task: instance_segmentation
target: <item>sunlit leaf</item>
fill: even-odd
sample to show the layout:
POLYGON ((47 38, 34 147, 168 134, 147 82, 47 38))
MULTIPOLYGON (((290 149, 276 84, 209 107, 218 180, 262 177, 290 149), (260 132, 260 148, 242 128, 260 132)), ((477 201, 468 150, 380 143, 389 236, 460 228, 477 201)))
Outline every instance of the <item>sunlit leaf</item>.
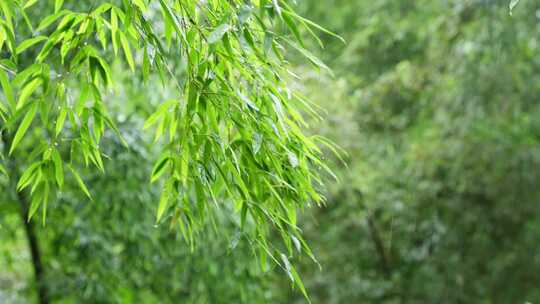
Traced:
POLYGON ((16 51, 18 55, 28 48, 42 41, 47 40, 47 37, 45 36, 38 36, 26 40, 24 41, 20 44, 18 45, 16 51))
POLYGON ((221 24, 212 31, 208 37, 208 43, 212 44, 215 43, 220 40, 223 36, 230 28, 231 27, 227 24, 221 24))
POLYGON ((13 138, 10 149, 9 154, 13 154, 12 153, 20 142, 24 136, 31 124, 34 118, 38 108, 38 104, 37 102, 33 102, 30 106, 22 121, 18 127, 16 132, 13 138))
POLYGON ((79 187, 89 199, 92 199, 92 197, 86 186, 84 182, 80 176, 77 172, 70 164, 67 165, 76 181, 79 187))
POLYGON ((511 0, 509 4, 510 15, 511 13, 512 15, 513 10, 517 5, 520 1, 521 0, 511 0))

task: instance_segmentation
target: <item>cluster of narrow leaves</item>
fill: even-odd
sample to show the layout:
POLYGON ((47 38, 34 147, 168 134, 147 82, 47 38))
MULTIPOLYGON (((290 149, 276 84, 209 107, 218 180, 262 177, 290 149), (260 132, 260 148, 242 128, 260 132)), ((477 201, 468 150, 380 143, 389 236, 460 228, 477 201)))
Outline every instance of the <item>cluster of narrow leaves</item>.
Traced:
POLYGON ((304 48, 299 26, 312 34, 314 29, 323 29, 296 14, 285 0, 222 1, 175 0, 103 2, 98 6, 76 12, 77 4, 57 0, 50 8, 35 0, 1 0, 0 5, 0 82, 3 99, 0 105, 0 117, 8 161, 25 141, 32 151, 25 160, 28 166, 18 179, 17 191, 28 188, 31 195, 30 218, 41 208, 44 218, 49 199, 63 186, 66 171, 90 199, 91 194, 77 171, 86 165, 105 170, 99 144, 105 130, 113 130, 121 139, 121 131, 115 127, 102 96, 113 84, 111 62, 115 57, 123 60, 132 71, 148 82, 158 78, 165 84, 173 84, 174 98, 163 101, 147 119, 144 129, 151 130, 162 151, 151 173, 151 182, 159 181, 163 188, 157 211, 157 223, 166 220, 179 230, 192 246, 196 235, 207 222, 211 222, 216 211, 232 210, 240 230, 251 242, 264 267, 269 257, 285 269, 293 281, 303 288, 297 274, 289 260, 295 250, 310 253, 297 228, 296 212, 311 202, 319 203, 322 199, 316 189, 321 183, 318 173, 320 168, 327 169, 321 161, 317 140, 304 135, 302 114, 309 113, 316 115, 307 101, 286 86, 285 77, 297 77, 288 70, 284 54, 285 49, 295 49, 320 69, 326 66, 304 48), (285 248, 267 242, 270 231, 279 231, 285 248))

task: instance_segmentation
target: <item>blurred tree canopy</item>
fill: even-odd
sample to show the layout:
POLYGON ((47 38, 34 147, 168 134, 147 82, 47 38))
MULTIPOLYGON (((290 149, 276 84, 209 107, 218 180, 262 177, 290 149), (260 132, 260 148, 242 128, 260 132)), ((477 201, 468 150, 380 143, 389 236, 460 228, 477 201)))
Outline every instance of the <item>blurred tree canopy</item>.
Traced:
MULTIPOLYGON (((253 178, 245 149, 274 158, 272 145, 265 140, 275 130, 260 117, 244 117, 273 105, 275 95, 284 105, 289 93, 295 96, 292 120, 303 119, 306 125, 299 122, 301 151, 316 151, 310 146, 327 142, 315 133, 336 142, 346 153, 338 160, 330 143, 320 149, 339 181, 332 181, 325 170, 319 171, 303 165, 298 147, 291 143, 274 155, 284 167, 265 164, 271 168, 284 168, 283 179, 289 184, 307 171, 329 181, 325 191, 316 182, 311 189, 327 197, 325 206, 294 215, 271 208, 270 218, 295 218, 318 263, 295 255, 290 263, 287 246, 308 251, 299 235, 285 236, 276 222, 265 228, 264 239, 257 238, 256 224, 249 219, 242 230, 242 206, 232 201, 197 225, 196 244, 184 243, 178 229, 154 228, 155 214, 166 179, 148 186, 154 164, 162 155, 167 129, 156 145, 153 134, 139 132, 158 105, 177 95, 162 88, 158 75, 134 77, 122 56, 109 63, 117 89, 107 96, 108 113, 119 113, 112 119, 129 147, 110 128, 103 132, 100 145, 105 173, 81 166, 76 168, 93 198, 90 203, 74 178, 66 179, 63 190, 49 204, 46 227, 37 227, 46 287, 51 302, 66 303, 307 303, 301 292, 294 291, 278 267, 295 266, 313 303, 535 303, 540 301, 540 261, 537 247, 540 238, 540 105, 536 99, 540 92, 540 45, 537 33, 540 27, 540 4, 530 1, 488 0, 411 1, 309 0, 297 2, 296 11, 347 40, 344 45, 330 33, 310 27, 291 27, 291 23, 312 25, 303 19, 287 20, 288 13, 279 14, 274 1, 265 2, 277 21, 272 52, 285 55, 271 65, 280 74, 277 84, 290 90, 260 91, 240 81, 239 102, 254 101, 257 111, 248 104, 230 117, 242 117, 240 124, 257 121, 265 125, 260 129, 248 124, 247 133, 238 135, 247 143, 234 146, 243 151, 238 159, 248 190, 232 189, 236 194, 272 191, 253 178), (260 266, 260 239, 269 243, 278 261, 260 266), (310 115, 312 106, 300 106, 308 99, 324 111, 322 121, 310 115), (305 63, 305 58, 323 70, 328 66, 334 73, 319 73, 305 63), (291 171, 297 160, 303 171, 291 171), (320 50, 317 39, 325 46, 320 50)), ((0 194, 0 240, 0 274, 0 302, 25 303, 36 296, 31 264, 14 190, 0 194)), ((254 33, 255 50, 244 33, 233 46, 234 55, 254 60, 265 50, 264 38, 254 33)), ((25 139, 15 153, 15 168, 24 168, 36 141, 25 139)), ((203 36, 214 32, 221 39, 239 30, 223 29, 213 16, 210 26, 204 23, 203 36)), ((219 41, 217 49, 223 61, 231 60, 219 41)), ((144 60, 144 49, 133 58, 138 68, 144 60)), ((309 201, 293 195, 294 205, 303 206, 309 201)), ((114 46, 110 45, 98 54, 114 54, 114 46)), ((271 201, 278 204, 284 193, 278 192, 271 201)), ((183 64, 179 58, 172 71, 180 71, 183 64)), ((221 161, 230 162, 233 154, 222 155, 221 161)), ((279 134, 283 131, 278 118, 275 125, 279 134)), ((230 25, 239 26, 242 14, 230 25)), ((14 182, 3 177, 3 186, 14 182)), ((174 215, 170 207, 165 219, 174 215)), ((306 185, 291 184, 296 190, 306 185)), ((160 130, 157 119, 153 130, 160 130)))
POLYGON ((315 303, 532 303, 540 300, 538 291, 540 263, 536 244, 540 238, 540 187, 540 107, 538 101, 540 68, 538 30, 540 5, 532 1, 521 1, 509 15, 509 1, 337 1, 303 2, 303 9, 316 21, 343 36, 349 42, 346 47, 333 46, 320 53, 335 72, 337 78, 314 76, 298 85, 329 114, 328 123, 315 130, 334 140, 348 151, 347 166, 337 170, 342 181, 331 186, 326 209, 312 211, 306 222, 306 236, 323 267, 322 273, 306 264, 302 272, 315 303))
MULTIPOLYGON (((171 261, 202 249, 209 260, 212 255, 206 247, 222 248, 223 238, 214 235, 214 241, 201 248, 196 243, 207 230, 226 233, 231 230, 263 272, 277 264, 306 297, 306 292, 291 260, 301 252, 315 260, 297 225, 297 211, 322 202, 320 170, 330 171, 322 161, 319 136, 305 136, 306 123, 299 111, 317 114, 303 97, 289 88, 285 78, 290 68, 285 58, 286 48, 294 49, 318 68, 328 68, 305 48, 300 30, 329 32, 295 13, 287 0, 224 1, 134 0, 95 2, 16 0, 3 0, 0 4, 0 86, 2 90, 0 108, 0 127, 2 148, 0 170, 4 176, 2 198, 8 208, 20 213, 29 245, 40 303, 47 303, 52 299, 70 298, 69 293, 100 302, 99 298, 114 300, 117 294, 129 299, 137 285, 145 285, 144 272, 139 273, 140 278, 126 285, 100 275, 101 271, 110 275, 115 260, 105 255, 100 269, 94 267, 98 257, 90 252, 101 246, 118 254, 130 246, 124 242, 141 238, 151 240, 153 245, 174 241, 161 238, 157 232, 138 232, 118 243, 113 242, 131 228, 152 230, 150 221, 138 212, 155 204, 155 223, 167 225, 187 242, 187 252, 166 251, 155 258, 171 261), (82 268, 85 255, 93 257, 79 289, 78 278, 66 282, 53 276, 72 273, 63 252, 73 244, 83 252, 69 256, 82 268), (44 225, 50 208, 64 212, 47 232, 55 231, 45 249, 40 249, 48 237, 36 235, 31 219, 39 214, 44 225), (107 226, 102 217, 107 214, 129 219, 124 226, 115 217, 106 233, 92 227, 93 233, 85 233, 85 227, 107 226), (114 144, 124 145, 129 152, 121 153, 114 144), (161 190, 157 197, 151 183, 156 183, 161 190), (133 205, 118 209, 122 201, 133 205), (73 193, 78 190, 87 197, 83 198, 73 193), (131 167, 147 171, 132 172, 131 167)), ((207 302, 188 287, 164 286, 154 284, 164 293, 184 293, 198 301, 207 302)), ((137 263, 132 259, 117 262, 125 268, 137 263)), ((231 271, 238 271, 237 263, 231 261, 231 271)), ((136 256, 138 244, 128 254, 136 256)), ((144 259, 152 252, 141 250, 144 259)))

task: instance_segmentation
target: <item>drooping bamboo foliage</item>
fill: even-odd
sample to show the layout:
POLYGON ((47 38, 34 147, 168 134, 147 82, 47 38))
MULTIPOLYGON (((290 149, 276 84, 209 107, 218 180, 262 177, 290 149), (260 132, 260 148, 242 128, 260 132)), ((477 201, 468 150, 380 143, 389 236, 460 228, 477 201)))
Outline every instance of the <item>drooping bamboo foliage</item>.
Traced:
MULTIPOLYGON (((212 222, 215 212, 232 209, 240 227, 251 241, 264 268, 269 257, 282 266, 303 291, 298 275, 288 260, 296 249, 312 256, 297 227, 296 212, 309 204, 321 202, 319 170, 327 168, 321 160, 317 139, 304 135, 304 113, 317 115, 305 99, 287 86, 286 77, 297 77, 288 68, 284 53, 287 48, 297 50, 318 68, 327 67, 304 48, 299 26, 308 31, 324 29, 296 14, 287 2, 282 0, 223 1, 167 0, 151 1, 143 0, 102 2, 85 10, 75 3, 56 0, 54 6, 35 0, 2 0, 0 4, 0 84, 2 89, 0 112, 7 154, 4 161, 23 156, 27 166, 18 181, 17 190, 31 192, 30 219, 40 210, 44 221, 48 204, 68 179, 77 183, 91 201, 93 192, 86 187, 80 169, 89 166, 101 171, 107 170, 100 143, 105 132, 114 132, 122 139, 122 131, 116 127, 106 100, 116 84, 112 60, 118 59, 137 76, 147 82, 159 80, 175 95, 161 103, 146 120, 143 131, 152 133, 161 154, 149 176, 150 183, 158 181, 163 188, 157 211, 157 223, 168 222, 193 246, 196 235, 206 223, 212 222), (284 249, 268 241, 267 236, 275 228, 283 238, 284 249), (32 154, 16 155, 21 146, 31 147, 32 154)), ((2 165, 1 170, 9 174, 2 165)))

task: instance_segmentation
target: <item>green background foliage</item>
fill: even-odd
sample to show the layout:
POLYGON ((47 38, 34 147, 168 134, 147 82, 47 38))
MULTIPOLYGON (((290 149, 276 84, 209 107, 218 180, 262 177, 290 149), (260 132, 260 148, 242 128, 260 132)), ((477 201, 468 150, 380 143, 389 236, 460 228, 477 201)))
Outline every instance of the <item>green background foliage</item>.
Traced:
MULTIPOLYGON (((326 162, 338 177, 338 182, 323 172, 326 189, 313 186, 327 198, 324 206, 298 212, 298 226, 318 263, 304 255, 294 255, 290 263, 295 266, 313 303, 535 303, 540 301, 540 263, 537 246, 540 240, 540 108, 536 99, 540 92, 538 26, 540 5, 532 1, 520 1, 510 14, 508 0, 396 1, 328 0, 324 1, 298 1, 295 11, 345 38, 346 44, 321 30, 315 33, 324 46, 322 50, 306 27, 289 27, 300 19, 277 24, 276 32, 298 41, 293 45, 283 42, 289 71, 279 69, 287 87, 321 108, 323 121, 308 115, 309 108, 292 108, 304 117, 309 127, 299 124, 302 134, 320 134, 338 144, 345 152, 341 161, 333 152, 332 145, 321 147, 326 162), (333 77, 314 56, 331 68, 333 77), (299 51, 299 44, 314 53, 299 51), (315 62, 323 71, 312 69, 315 62)), ((133 56, 138 68, 134 75, 122 56, 109 63, 116 87, 107 96, 107 107, 129 148, 108 128, 100 142, 105 172, 80 166, 79 172, 94 200, 89 201, 75 179, 66 177, 64 189, 50 203, 45 226, 34 220, 42 251, 47 289, 53 303, 178 303, 306 303, 301 291, 291 288, 284 260, 260 266, 256 227, 264 226, 264 238, 276 252, 287 252, 287 238, 294 248, 295 238, 283 237, 283 228, 263 225, 283 214, 250 223, 243 230, 235 201, 242 189, 226 204, 198 225, 193 249, 177 228, 168 229, 167 220, 156 227, 156 214, 165 179, 149 184, 154 163, 162 155, 166 131, 157 145, 152 132, 141 132, 146 120, 164 101, 176 97, 174 89, 164 90, 157 75, 148 74, 151 81, 143 82, 141 53, 133 56)), ((0 300, 11 304, 37 299, 32 263, 14 191, 2 191, 0 203, 0 300)), ((265 139, 270 132, 240 111, 233 113, 246 120, 246 138, 253 138, 244 149, 256 149, 260 132, 265 139)), ((15 168, 25 168, 34 143, 27 139, 16 150, 15 168)), ((212 39, 220 39, 228 29, 213 21, 213 30, 204 28, 212 39)), ((246 95, 262 111, 266 101, 246 95)), ((2 176, 2 188, 13 189, 12 181, 2 176)), ((296 163, 285 152, 280 155, 285 163, 296 163)), ((234 48, 236 59, 242 54, 240 43, 234 48)), ((224 162, 232 161, 227 155, 218 154, 224 162)), ((259 153, 273 154, 262 145, 259 153)), ((309 201, 291 197, 302 205, 309 201)), ((258 182, 249 182, 249 193, 258 182)), ((111 44, 107 52, 115 54, 111 44)), ((243 172, 251 178, 252 170, 243 172)))

